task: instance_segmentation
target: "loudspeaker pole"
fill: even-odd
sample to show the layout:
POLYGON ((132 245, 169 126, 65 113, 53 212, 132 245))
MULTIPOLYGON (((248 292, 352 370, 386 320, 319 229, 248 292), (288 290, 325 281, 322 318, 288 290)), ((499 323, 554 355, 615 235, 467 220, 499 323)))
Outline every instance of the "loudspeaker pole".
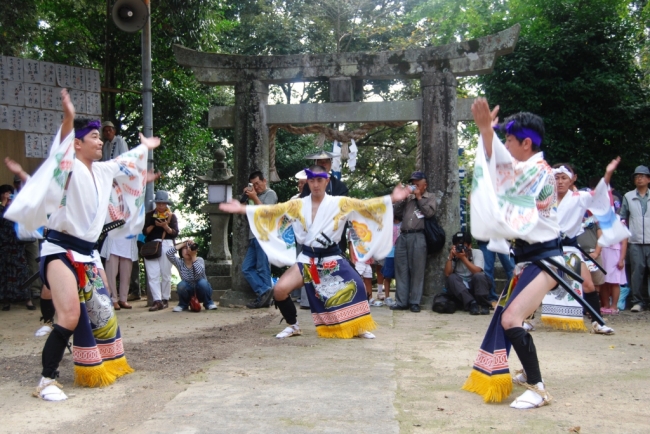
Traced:
MULTIPOLYGON (((142 77, 143 87, 142 91, 143 109, 143 135, 146 137, 153 137, 152 93, 152 80, 151 57, 151 29, 150 6, 150 0, 143 0, 148 10, 147 19, 142 31, 141 47, 142 53, 142 77)), ((154 206, 153 202, 154 194, 154 183, 151 182, 146 184, 145 197, 145 207, 146 211, 152 210, 154 206)), ((154 167, 153 150, 148 150, 148 157, 147 170, 152 172, 154 167)))

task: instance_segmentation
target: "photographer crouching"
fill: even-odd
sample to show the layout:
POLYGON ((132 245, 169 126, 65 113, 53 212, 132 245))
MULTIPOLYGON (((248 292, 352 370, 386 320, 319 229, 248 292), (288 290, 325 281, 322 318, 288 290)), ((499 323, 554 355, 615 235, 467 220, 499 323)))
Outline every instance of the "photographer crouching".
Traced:
POLYGON ((205 271, 205 266, 203 258, 198 257, 198 245, 191 240, 178 244, 173 248, 168 250, 166 253, 168 259, 178 270, 182 281, 177 286, 177 292, 179 299, 179 304, 173 308, 173 312, 180 312, 189 309, 191 297, 195 294, 206 310, 214 310, 218 308, 212 300, 212 288, 207 279, 205 271), (178 250, 179 257, 175 256, 178 250))
POLYGON ((444 271, 446 278, 446 287, 448 295, 462 302, 464 309, 469 311, 470 315, 488 315, 491 304, 488 300, 490 284, 483 271, 484 261, 482 250, 471 248, 471 234, 464 232, 457 232, 452 239, 452 246, 444 271))

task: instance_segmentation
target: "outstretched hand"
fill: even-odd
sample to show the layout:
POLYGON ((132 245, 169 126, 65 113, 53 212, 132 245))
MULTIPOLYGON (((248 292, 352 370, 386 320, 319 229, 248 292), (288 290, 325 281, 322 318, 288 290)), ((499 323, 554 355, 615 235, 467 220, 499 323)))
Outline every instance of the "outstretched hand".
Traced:
POLYGON ((146 145, 149 150, 152 150, 156 148, 160 145, 160 138, 158 137, 151 137, 149 138, 145 137, 141 132, 140 134, 140 138, 141 144, 142 144, 146 145))
POLYGON ((604 177, 605 182, 609 185, 611 180, 611 177, 613 173, 616 169, 618 165, 621 160, 620 156, 614 159, 607 165, 606 170, 604 177))
POLYGON ((66 88, 61 90, 62 109, 64 113, 64 118, 74 119, 76 112, 70 96, 66 88))
POLYGON ((405 186, 400 183, 399 183, 394 189, 390 196, 391 196, 391 202, 394 203, 399 202, 405 199, 411 194, 411 190, 409 186, 405 186))
POLYGON ((483 98, 478 98, 472 103, 471 109, 475 122, 482 134, 484 130, 492 130, 492 127, 498 123, 498 119, 497 115, 499 110, 499 105, 495 106, 491 111, 487 99, 483 98))
POLYGON ((161 176, 161 172, 157 171, 155 173, 152 169, 152 171, 148 171, 147 174, 146 183, 154 182, 154 181, 158 180, 161 176))
POLYGON ((75 109, 68 92, 65 88, 61 90, 62 109, 64 113, 63 121, 61 128, 61 140, 63 140, 73 131, 74 127, 75 109))
POLYGON ((27 175, 23 170, 21 165, 9 157, 5 157, 5 164, 10 171, 16 175, 20 176, 23 181, 27 180, 27 175))
POLYGON ((497 115, 499 110, 499 105, 495 106, 493 110, 490 110, 487 99, 483 98, 477 98, 472 104, 471 109, 474 119, 482 138, 487 158, 491 158, 492 152, 492 142, 494 134, 493 127, 498 123, 498 119, 497 115))
POLYGON ((246 205, 241 204, 238 200, 233 199, 229 202, 219 203, 219 209, 222 211, 234 214, 244 214, 246 211, 246 205))

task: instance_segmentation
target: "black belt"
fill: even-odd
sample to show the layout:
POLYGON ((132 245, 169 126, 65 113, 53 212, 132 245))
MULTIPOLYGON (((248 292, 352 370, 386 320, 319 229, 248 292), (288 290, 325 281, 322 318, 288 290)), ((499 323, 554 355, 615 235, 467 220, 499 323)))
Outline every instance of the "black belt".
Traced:
POLYGON ((531 244, 519 239, 515 240, 514 249, 515 263, 526 262, 533 262, 556 256, 562 256, 563 252, 560 237, 546 242, 535 243, 531 244))
POLYGON ((574 247, 578 248, 578 241, 577 237, 573 237, 569 238, 570 237, 565 237, 561 239, 561 243, 563 247, 574 247))
POLYGON ((45 239, 54 244, 67 250, 72 250, 86 256, 92 256, 96 242, 89 242, 70 235, 55 230, 49 229, 45 235, 45 239))
POLYGON ((415 230, 401 230, 402 235, 403 234, 416 233, 423 233, 425 232, 424 229, 417 230, 413 229, 415 230))
POLYGON ((321 259, 328 256, 343 255, 338 245, 335 244, 327 248, 319 248, 308 246, 302 246, 302 253, 311 258, 316 258, 321 259))

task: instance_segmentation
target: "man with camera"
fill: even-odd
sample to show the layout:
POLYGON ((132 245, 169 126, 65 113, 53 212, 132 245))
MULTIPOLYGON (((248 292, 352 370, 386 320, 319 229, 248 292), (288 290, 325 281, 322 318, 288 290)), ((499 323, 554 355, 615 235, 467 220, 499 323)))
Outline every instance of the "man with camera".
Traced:
MULTIPOLYGON (((245 306, 250 309, 255 309, 265 307, 269 307, 273 293, 272 289, 270 265, 268 258, 250 229, 249 230, 249 244, 247 252, 242 265, 242 271, 247 281, 257 296, 255 300, 245 306)), ((267 188, 267 181, 261 171, 256 171, 250 174, 248 186, 245 188, 240 202, 252 205, 272 205, 278 202, 277 194, 271 189, 267 188)))
POLYGON ((490 286, 487 276, 483 273, 484 259, 481 249, 471 249, 471 234, 466 232, 457 232, 452 239, 452 247, 445 265, 444 273, 446 277, 446 285, 447 293, 463 303, 463 307, 472 315, 488 315, 490 304, 488 299, 490 286))
POLYGON ((435 196, 427 192, 427 180, 425 174, 420 171, 416 171, 411 174, 409 181, 411 193, 404 200, 397 202, 393 205, 394 218, 401 220, 400 236, 396 239, 394 257, 396 288, 396 297, 395 304, 389 308, 393 310, 405 310, 409 309, 413 312, 420 312, 420 305, 424 283, 424 275, 427 257, 427 248, 425 234, 425 219, 431 217, 435 214, 437 204, 435 196))

